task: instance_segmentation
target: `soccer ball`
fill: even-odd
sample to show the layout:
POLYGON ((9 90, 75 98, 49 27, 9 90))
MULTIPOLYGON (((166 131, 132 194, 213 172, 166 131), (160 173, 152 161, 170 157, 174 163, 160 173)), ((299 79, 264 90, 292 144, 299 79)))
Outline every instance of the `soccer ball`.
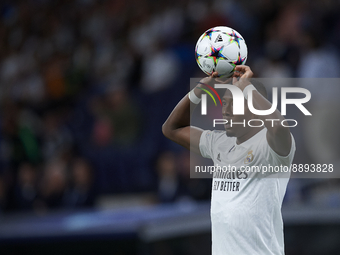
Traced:
POLYGON ((197 42, 195 50, 195 54, 196 60, 198 64, 202 71, 208 75, 211 75, 214 71, 218 72, 218 76, 230 77, 233 73, 236 65, 241 65, 245 64, 247 57, 247 47, 244 38, 235 30, 231 28, 223 26, 217 26, 206 31, 201 35, 197 42))

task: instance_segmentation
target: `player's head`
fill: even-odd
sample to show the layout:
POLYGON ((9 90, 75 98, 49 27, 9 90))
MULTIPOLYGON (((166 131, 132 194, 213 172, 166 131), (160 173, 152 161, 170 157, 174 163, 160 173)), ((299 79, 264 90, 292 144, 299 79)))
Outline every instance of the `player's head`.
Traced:
MULTIPOLYGON (((244 115, 233 115, 233 100, 232 93, 227 89, 222 99, 223 106, 222 107, 222 115, 224 119, 228 120, 228 122, 225 126, 227 136, 232 137, 241 137, 253 129, 255 128, 248 126, 248 120, 252 119, 256 119, 256 115, 250 112, 248 107, 247 100, 244 100, 244 115)), ((267 98, 267 93, 266 89, 262 83, 252 78, 251 82, 260 94, 266 98, 267 98)))

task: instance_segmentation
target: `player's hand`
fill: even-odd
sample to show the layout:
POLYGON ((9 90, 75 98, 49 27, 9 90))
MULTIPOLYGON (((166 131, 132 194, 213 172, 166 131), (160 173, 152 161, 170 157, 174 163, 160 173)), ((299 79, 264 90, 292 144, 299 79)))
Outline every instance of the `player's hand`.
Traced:
POLYGON ((213 72, 212 75, 213 78, 215 78, 215 80, 217 83, 226 84, 230 84, 232 81, 232 77, 218 77, 218 72, 213 72))
POLYGON ((249 66, 243 65, 239 65, 235 67, 235 71, 234 71, 232 84, 238 87, 243 90, 247 85, 251 84, 250 80, 253 76, 253 73, 249 66))
POLYGON ((218 72, 213 72, 211 75, 211 76, 206 77, 200 80, 200 82, 196 86, 203 87, 205 86, 202 84, 206 84, 211 86, 214 87, 214 84, 220 83, 221 84, 226 84, 231 82, 232 81, 230 77, 228 78, 224 78, 222 77, 218 78, 218 72))

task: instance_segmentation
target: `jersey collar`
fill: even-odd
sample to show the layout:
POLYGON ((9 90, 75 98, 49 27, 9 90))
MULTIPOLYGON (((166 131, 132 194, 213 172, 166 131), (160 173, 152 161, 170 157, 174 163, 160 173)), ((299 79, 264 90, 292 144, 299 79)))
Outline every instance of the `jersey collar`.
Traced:
POLYGON ((237 139, 235 139, 234 144, 236 147, 240 147, 249 148, 249 146, 257 142, 256 141, 257 139, 258 141, 261 136, 262 132, 266 132, 267 130, 268 129, 264 128, 257 133, 247 140, 240 144, 238 144, 236 143, 237 139))

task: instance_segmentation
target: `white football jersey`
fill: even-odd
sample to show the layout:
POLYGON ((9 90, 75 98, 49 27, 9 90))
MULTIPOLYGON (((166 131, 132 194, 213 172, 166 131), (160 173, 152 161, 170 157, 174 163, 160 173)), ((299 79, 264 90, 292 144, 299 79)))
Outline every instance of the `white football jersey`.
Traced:
POLYGON ((286 166, 286 170, 290 167, 295 153, 295 142, 292 135, 292 145, 289 155, 285 157, 280 156, 272 150, 267 141, 266 136, 267 129, 265 128, 241 144, 236 145, 236 137, 228 137, 225 131, 204 131, 201 136, 199 145, 202 156, 213 160, 215 166, 234 167, 235 172, 215 172, 212 185, 211 213, 212 231, 212 255, 227 255, 231 254, 240 255, 284 254, 284 247, 283 224, 281 212, 282 202, 290 175, 289 171, 285 172, 280 170, 278 173, 274 173, 246 172, 245 167, 262 166, 272 167, 277 166, 286 166))

